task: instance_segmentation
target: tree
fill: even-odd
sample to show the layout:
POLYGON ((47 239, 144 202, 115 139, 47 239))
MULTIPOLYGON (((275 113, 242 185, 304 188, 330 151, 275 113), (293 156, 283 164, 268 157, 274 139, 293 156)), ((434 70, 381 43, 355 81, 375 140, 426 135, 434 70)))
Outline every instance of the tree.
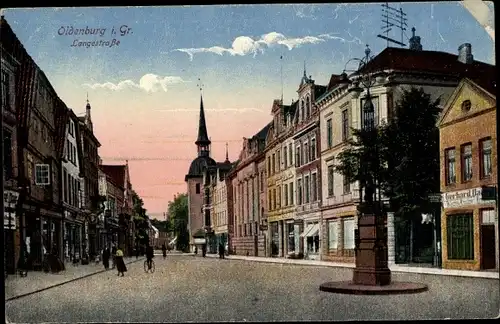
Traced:
POLYGON ((176 249, 183 251, 189 248, 189 242, 188 219, 188 198, 186 193, 175 195, 173 201, 170 201, 168 205, 168 213, 170 216, 173 231, 177 238, 176 245, 176 249))
POLYGON ((145 205, 141 197, 132 189, 132 193, 133 209, 132 207, 133 219, 136 229, 135 236, 135 240, 137 244, 146 245, 149 241, 149 218, 146 213, 146 209, 142 207, 145 205))
POLYGON ((425 93, 422 88, 412 88, 403 92, 401 99, 397 104, 395 116, 383 130, 382 146, 386 148, 384 152, 384 158, 390 167, 387 172, 383 190, 385 195, 391 199, 391 203, 395 209, 396 214, 409 218, 420 218, 420 214, 431 212, 433 207, 429 201, 429 194, 440 192, 440 181, 439 134, 437 122, 441 112, 440 104, 440 97, 432 102, 430 94, 425 93))
POLYGON ((431 101, 430 96, 421 89, 412 88, 403 92, 401 100, 397 102, 395 109, 395 116, 387 124, 383 124, 372 130, 352 129, 353 137, 348 141, 349 146, 337 157, 338 164, 335 165, 335 171, 349 178, 351 182, 360 181, 362 185, 366 175, 375 176, 378 181, 377 187, 385 197, 390 199, 392 208, 398 216, 417 217, 423 212, 428 212, 432 208, 428 200, 428 194, 439 192, 439 131, 436 124, 440 113, 439 100, 431 101))

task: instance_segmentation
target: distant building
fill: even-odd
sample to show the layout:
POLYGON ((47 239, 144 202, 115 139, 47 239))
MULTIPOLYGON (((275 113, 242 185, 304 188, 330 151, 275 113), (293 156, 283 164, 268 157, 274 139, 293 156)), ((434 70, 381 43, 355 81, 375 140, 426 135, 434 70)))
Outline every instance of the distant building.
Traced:
POLYGON ((127 160, 125 165, 100 165, 100 169, 107 175, 109 180, 108 185, 108 197, 110 197, 108 208, 112 208, 111 204, 116 198, 116 206, 118 214, 118 224, 119 226, 117 238, 117 244, 125 249, 124 253, 127 255, 133 255, 135 244, 135 230, 134 223, 132 219, 132 187, 130 180, 128 162, 127 160))
POLYGON ((439 125, 440 132, 441 187, 443 208, 441 213, 442 257, 442 267, 452 269, 477 270, 498 269, 498 214, 495 203, 496 195, 488 200, 483 195, 482 186, 497 188, 497 138, 496 129, 497 125, 496 102, 496 76, 483 74, 474 79, 464 78, 453 92, 445 106, 439 125))
POLYGON ((267 125, 252 137, 243 139, 243 147, 237 163, 229 174, 228 179, 232 188, 232 206, 229 207, 233 215, 233 235, 231 238, 231 253, 242 255, 265 256, 266 246, 266 237, 265 232, 262 227, 265 223, 265 211, 261 197, 263 193, 264 187, 265 176, 262 169, 262 164, 265 159, 265 140, 269 129, 269 125, 267 125))
POLYGON ((210 224, 212 231, 209 232, 213 235, 207 235, 209 249, 209 253, 217 253, 219 244, 226 245, 229 241, 229 220, 228 216, 229 212, 227 186, 227 174, 231 169, 233 165, 228 158, 228 153, 226 148, 226 159, 223 163, 218 163, 214 166, 210 166, 204 169, 203 180, 203 191, 209 196, 208 203, 204 205, 205 213, 210 213, 210 224))
POLYGON ((80 144, 82 148, 82 152, 83 162, 81 166, 83 181, 81 189, 82 191, 82 210, 85 220, 83 230, 84 254, 91 255, 97 255, 102 248, 99 243, 98 216, 98 203, 99 199, 98 188, 98 172, 99 160, 98 149, 101 145, 95 136, 93 130, 93 125, 91 117, 91 105, 87 99, 85 116, 79 117, 79 128, 81 132, 80 144))

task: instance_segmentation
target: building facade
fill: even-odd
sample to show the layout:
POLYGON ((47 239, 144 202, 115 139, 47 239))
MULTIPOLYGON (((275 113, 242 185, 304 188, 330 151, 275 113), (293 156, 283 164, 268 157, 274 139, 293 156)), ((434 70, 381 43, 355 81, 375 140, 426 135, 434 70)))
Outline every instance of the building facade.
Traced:
POLYGON ((18 149, 22 165, 19 169, 21 182, 25 185, 25 197, 20 197, 24 214, 23 225, 27 252, 29 253, 28 266, 34 270, 41 269, 46 253, 52 253, 63 259, 63 238, 61 198, 61 169, 62 141, 66 125, 64 121, 67 110, 66 106, 59 98, 44 73, 33 63, 33 75, 31 92, 32 102, 21 114, 30 116, 24 124, 23 130, 18 129, 18 144, 18 149))
MULTIPOLYGON (((296 214, 295 221, 298 226, 297 229, 301 230, 300 238, 297 242, 302 241, 302 252, 305 259, 321 259, 321 239, 322 234, 321 207, 321 175, 320 152, 321 147, 319 122, 320 120, 319 108, 315 105, 315 100, 326 91, 326 86, 316 85, 312 79, 308 77, 304 68, 304 74, 298 90, 298 97, 297 108, 295 112, 295 128, 293 136, 295 150, 296 194, 296 214)), ((291 225, 288 229, 292 229, 291 225)))
POLYGON ((243 139, 243 147, 238 160, 238 164, 233 169, 228 177, 232 183, 233 199, 234 235, 232 239, 232 253, 240 255, 264 256, 265 252, 265 234, 262 228, 263 210, 261 204, 260 192, 262 177, 258 167, 264 156, 265 138, 268 130, 268 126, 266 126, 252 137, 243 139))
POLYGON ((496 115, 495 79, 488 79, 486 74, 474 80, 466 78, 462 80, 446 104, 440 123, 440 145, 442 208, 441 222, 442 234, 442 268, 470 270, 479 270, 498 269, 498 214, 496 208, 496 190, 493 197, 487 197, 483 187, 497 189, 496 115))
POLYGON ((295 239, 299 234, 294 231, 295 226, 301 226, 294 223, 295 209, 295 201, 294 197, 295 193, 294 185, 295 181, 295 168, 293 162, 294 142, 292 138, 294 127, 294 117, 296 110, 297 102, 290 105, 283 105, 282 100, 274 100, 271 111, 273 120, 269 127, 266 141, 267 187, 267 209, 268 213, 267 218, 269 236, 268 245, 268 249, 270 256, 279 257, 284 257, 301 251, 295 248, 295 239))
POLYGON ((81 212, 82 203, 81 199, 82 197, 81 193, 83 180, 82 173, 82 149, 79 139, 81 138, 79 120, 72 110, 68 110, 65 128, 65 136, 63 153, 61 157, 62 170, 61 174, 62 194, 62 205, 64 218, 63 231, 63 255, 65 260, 71 262, 80 262, 82 255, 82 235, 84 222, 84 218, 81 212))
POLYGON ((107 237, 110 239, 112 244, 116 242, 118 246, 122 247, 126 255, 133 255, 135 244, 135 230, 134 223, 132 219, 132 210, 133 206, 132 195, 132 188, 130 180, 128 161, 122 165, 100 165, 99 167, 106 176, 106 202, 104 203, 105 209, 109 209, 111 213, 107 213, 108 217, 108 228, 110 232, 107 237), (116 208, 116 212, 118 219, 118 228, 116 228, 116 218, 113 212, 113 208, 116 208))
POLYGON ((4 264, 6 273, 15 273, 20 252, 19 245, 20 240, 19 223, 16 217, 16 207, 19 196, 19 190, 17 182, 18 165, 16 156, 17 148, 16 140, 17 136, 16 132, 17 128, 16 109, 16 76, 19 71, 19 62, 9 52, 2 42, 0 50, 1 50, 1 96, 3 143, 3 152, 4 164, 3 162, 4 188, 5 196, 1 199, 4 199, 4 235, 5 257, 4 264))
POLYGON ((101 165, 99 167, 99 195, 105 198, 104 205, 104 228, 101 233, 104 247, 111 249, 113 246, 118 244, 118 236, 120 228, 119 225, 119 215, 122 214, 122 210, 124 203, 124 189, 120 184, 116 182, 113 171, 105 166, 101 165))
POLYGON ((359 112, 351 108, 356 107, 356 99, 348 91, 349 82, 346 82, 347 75, 332 75, 325 94, 315 100, 320 113, 321 148, 322 200, 322 260, 338 262, 354 262, 354 231, 357 219, 357 206, 359 202, 359 189, 356 183, 352 183, 345 177, 335 171, 335 158, 342 152, 351 136, 351 128, 355 125, 354 121, 359 120, 359 112))
POLYGON ((99 208, 98 181, 98 173, 99 159, 98 150, 100 144, 93 131, 93 125, 91 117, 91 106, 87 99, 85 116, 79 117, 79 126, 81 133, 80 144, 82 148, 82 154, 83 158, 82 162, 82 173, 84 181, 82 187, 82 210, 84 217, 83 234, 82 232, 83 242, 83 248, 82 252, 85 257, 93 256, 97 255, 101 249, 99 245, 98 221, 99 208))
POLYGON ((227 174, 232 169, 232 165, 228 158, 228 154, 226 150, 226 159, 224 163, 218 163, 216 170, 214 170, 213 182, 211 183, 212 189, 212 220, 216 244, 218 247, 221 243, 228 251, 229 223, 229 219, 228 215, 229 211, 228 197, 227 174))

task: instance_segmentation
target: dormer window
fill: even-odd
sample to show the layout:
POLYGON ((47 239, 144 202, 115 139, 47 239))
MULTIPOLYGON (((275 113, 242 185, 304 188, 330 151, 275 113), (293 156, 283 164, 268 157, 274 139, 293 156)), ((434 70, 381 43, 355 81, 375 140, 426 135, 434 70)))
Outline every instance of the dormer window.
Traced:
POLYGON ((464 100, 462 103, 461 108, 463 112, 467 112, 470 111, 471 107, 471 101, 469 100, 464 100))

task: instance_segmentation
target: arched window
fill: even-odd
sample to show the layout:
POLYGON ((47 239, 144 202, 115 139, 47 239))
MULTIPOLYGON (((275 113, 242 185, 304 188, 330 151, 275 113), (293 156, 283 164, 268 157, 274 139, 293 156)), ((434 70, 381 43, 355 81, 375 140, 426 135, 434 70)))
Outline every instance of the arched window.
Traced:
POLYGON ((309 95, 306 99, 306 114, 307 118, 309 118, 311 111, 310 102, 309 95))

